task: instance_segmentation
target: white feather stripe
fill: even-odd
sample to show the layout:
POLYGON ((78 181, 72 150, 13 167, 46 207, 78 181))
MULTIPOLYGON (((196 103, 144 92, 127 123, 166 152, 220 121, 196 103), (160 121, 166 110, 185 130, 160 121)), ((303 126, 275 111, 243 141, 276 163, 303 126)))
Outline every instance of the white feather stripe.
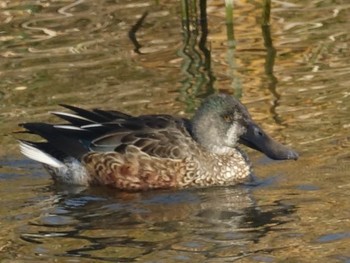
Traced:
POLYGON ((73 118, 87 121, 92 123, 96 123, 96 122, 89 119, 75 114, 63 112, 57 112, 53 111, 49 113, 59 116, 65 116, 73 118))
POLYGON ((48 154, 35 147, 24 142, 20 142, 20 149, 21 153, 31 159, 48 165, 55 168, 61 168, 66 165, 49 154, 48 154))
POLYGON ((103 125, 104 124, 100 124, 96 123, 97 124, 90 124, 81 126, 82 129, 92 128, 97 127, 102 127, 103 125))
POLYGON ((52 127, 60 129, 75 130, 83 131, 84 129, 81 128, 76 126, 66 125, 55 125, 52 127))

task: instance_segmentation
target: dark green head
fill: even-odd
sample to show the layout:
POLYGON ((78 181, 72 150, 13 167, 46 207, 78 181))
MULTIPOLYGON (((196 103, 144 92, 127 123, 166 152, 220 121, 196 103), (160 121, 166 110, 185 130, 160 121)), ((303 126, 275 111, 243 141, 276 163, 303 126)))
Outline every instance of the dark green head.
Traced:
POLYGON ((198 143, 211 152, 222 154, 228 153, 232 148, 236 147, 237 143, 241 143, 265 154, 269 157, 276 160, 291 159, 298 159, 298 154, 294 151, 273 140, 256 124, 253 121, 245 106, 232 96, 225 94, 216 94, 207 98, 201 105, 192 119, 192 128, 193 134, 198 143))

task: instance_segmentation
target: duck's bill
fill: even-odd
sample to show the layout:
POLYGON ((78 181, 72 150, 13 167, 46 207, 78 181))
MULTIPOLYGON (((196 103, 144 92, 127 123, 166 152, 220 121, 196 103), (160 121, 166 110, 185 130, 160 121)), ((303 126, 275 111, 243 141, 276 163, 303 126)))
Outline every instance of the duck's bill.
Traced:
POLYGON ((250 123, 246 126, 247 130, 244 134, 240 136, 239 142, 249 147, 259 151, 263 153, 270 158, 276 160, 283 160, 292 159, 297 160, 299 156, 298 153, 274 140, 265 133, 259 126, 254 123, 250 123))

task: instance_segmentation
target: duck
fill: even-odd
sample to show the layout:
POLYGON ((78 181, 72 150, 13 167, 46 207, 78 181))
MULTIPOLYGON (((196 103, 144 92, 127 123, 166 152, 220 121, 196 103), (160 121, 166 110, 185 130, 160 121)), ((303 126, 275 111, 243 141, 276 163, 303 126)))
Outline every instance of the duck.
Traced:
POLYGON ((60 104, 69 112, 61 111, 50 112, 65 122, 56 124, 37 122, 31 122, 18 124, 23 128, 23 132, 37 135, 42 139, 38 141, 19 140, 20 151, 24 156, 43 164, 55 183, 85 186, 106 186, 127 191, 140 191, 154 189, 162 189, 235 185, 245 182, 252 177, 252 165, 246 153, 242 150, 241 144, 261 152, 273 160, 298 160, 298 153, 273 139, 258 126, 252 119, 246 107, 237 99, 229 94, 217 93, 206 98, 198 108, 191 119, 162 114, 133 116, 119 111, 95 109, 89 110, 70 105, 60 104))

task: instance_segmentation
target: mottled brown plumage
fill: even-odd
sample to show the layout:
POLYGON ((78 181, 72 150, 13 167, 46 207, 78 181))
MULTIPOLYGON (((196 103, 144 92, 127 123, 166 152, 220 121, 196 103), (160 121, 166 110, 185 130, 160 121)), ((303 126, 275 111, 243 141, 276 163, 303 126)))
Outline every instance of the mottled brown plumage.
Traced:
POLYGON ((194 116, 192 120, 165 115, 144 115, 136 117, 116 111, 105 111, 97 109, 90 111, 67 105, 62 105, 75 113, 54 112, 54 114, 68 122, 67 124, 56 125, 41 123, 27 123, 22 125, 28 132, 36 134, 44 138, 47 142, 33 142, 21 141, 21 150, 23 154, 37 161, 42 162, 56 181, 66 183, 84 185, 104 185, 127 190, 141 190, 165 188, 203 187, 213 185, 231 185, 244 181, 250 174, 250 166, 247 156, 236 146, 239 142, 263 152, 273 159, 297 159, 297 154, 293 151, 274 141, 263 132, 251 119, 246 109, 239 101, 228 95, 219 94, 212 96, 205 100, 194 116))

